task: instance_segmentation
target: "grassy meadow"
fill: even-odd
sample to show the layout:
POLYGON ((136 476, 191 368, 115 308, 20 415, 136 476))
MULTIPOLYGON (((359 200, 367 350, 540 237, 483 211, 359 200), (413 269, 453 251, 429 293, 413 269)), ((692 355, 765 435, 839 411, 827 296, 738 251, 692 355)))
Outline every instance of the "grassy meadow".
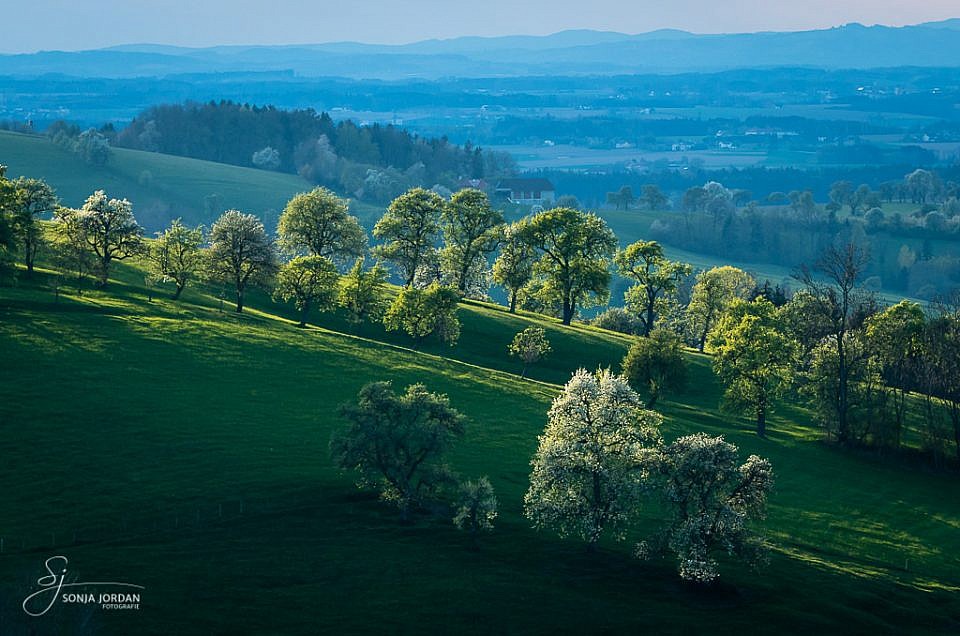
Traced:
POLYGON ((960 511, 956 475, 843 451, 822 443, 804 408, 783 404, 771 421, 769 439, 756 438, 749 421, 718 413, 719 389, 706 356, 690 353, 691 388, 659 402, 667 441, 695 430, 724 435, 746 454, 756 453, 771 459, 778 478, 766 524, 773 547, 771 566, 756 574, 724 561, 720 588, 705 592, 681 584, 670 559, 642 563, 630 558, 631 544, 606 544, 598 554, 587 554, 582 544, 532 530, 521 512, 531 459, 550 401, 573 370, 616 364, 630 345, 626 337, 531 315, 513 316, 495 305, 468 303, 461 307, 461 342, 452 348, 428 342, 415 352, 406 338, 369 324, 354 330, 338 315, 316 316, 309 330, 295 328, 292 310, 255 293, 245 315, 220 310, 216 290, 189 288, 178 303, 143 287, 143 272, 133 264, 120 267, 106 291, 77 290, 68 281, 55 299, 48 271, 0 291, 0 532, 0 633, 192 634, 387 633, 467 633, 831 633, 955 633, 960 627, 960 511), (474 549, 443 511, 402 525, 395 511, 333 467, 326 448, 332 431, 343 425, 334 412, 368 381, 390 379, 399 388, 418 381, 444 394, 470 419, 466 436, 450 460, 463 477, 489 476, 501 503, 496 529, 474 549), (127 581, 145 586, 141 611, 77 613, 67 605, 32 620, 19 607, 42 573, 43 559, 63 553, 78 579, 127 581), (534 322, 546 328, 555 352, 523 381, 505 348, 517 331, 534 322))
MULTIPOLYGON (((85 164, 78 156, 52 143, 47 137, 0 131, 0 163, 8 166, 8 177, 24 176, 42 178, 53 186, 65 206, 79 207, 94 190, 103 189, 112 197, 129 199, 134 202, 138 221, 151 232, 165 228, 171 219, 181 217, 188 223, 210 225, 224 209, 237 208, 260 217, 271 232, 286 203, 295 194, 312 189, 314 185, 295 175, 242 167, 176 156, 113 147, 113 155, 104 167, 85 164), (212 215, 205 202, 206 197, 215 197, 212 215)), ((375 220, 383 213, 379 208, 352 201, 353 214, 375 220)))

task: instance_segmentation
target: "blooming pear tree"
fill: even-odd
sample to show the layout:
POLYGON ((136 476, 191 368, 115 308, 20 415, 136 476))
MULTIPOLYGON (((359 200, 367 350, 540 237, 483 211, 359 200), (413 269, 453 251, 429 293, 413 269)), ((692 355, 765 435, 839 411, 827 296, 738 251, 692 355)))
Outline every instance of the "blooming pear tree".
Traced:
POLYGON ((562 536, 572 535, 584 540, 592 552, 605 532, 622 541, 647 487, 651 466, 661 442, 659 430, 661 418, 657 413, 643 409, 640 397, 621 376, 614 375, 608 369, 595 374, 579 369, 550 407, 548 424, 539 439, 539 446, 533 458, 529 489, 525 496, 525 513, 536 528, 551 528, 562 536))
POLYGON ((75 219, 83 229, 84 240, 96 259, 98 279, 101 286, 105 286, 109 277, 110 268, 113 261, 117 261, 141 254, 143 248, 142 231, 133 214, 132 204, 126 199, 109 199, 103 190, 99 190, 90 196, 76 214, 75 219))
POLYGON ((663 448, 660 470, 665 480, 662 493, 670 514, 665 533, 666 548, 677 556, 681 579, 704 584, 720 577, 715 554, 724 553, 740 558, 752 566, 759 566, 765 561, 767 550, 762 536, 751 523, 764 518, 767 497, 774 484, 772 467, 769 461, 752 454, 742 465, 738 465, 738 448, 721 437, 711 437, 703 432, 683 437, 663 448))

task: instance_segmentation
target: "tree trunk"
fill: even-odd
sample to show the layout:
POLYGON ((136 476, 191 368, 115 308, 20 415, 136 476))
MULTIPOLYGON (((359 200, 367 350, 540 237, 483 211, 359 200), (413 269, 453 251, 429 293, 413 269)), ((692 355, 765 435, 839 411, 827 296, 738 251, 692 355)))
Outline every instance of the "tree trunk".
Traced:
POLYGON ((838 380, 836 405, 837 413, 837 441, 843 445, 847 445, 850 438, 848 429, 847 410, 848 397, 847 393, 848 375, 843 337, 846 331, 842 328, 836 335, 838 362, 838 380))
POLYGON ((180 283, 177 283, 176 287, 175 292, 172 298, 174 300, 178 300, 181 295, 185 285, 180 283))
POLYGON ((649 300, 646 310, 646 319, 644 327, 644 336, 647 337, 649 336, 652 330, 654 317, 654 300, 649 300))
POLYGON ((762 405, 758 407, 757 414, 757 432, 758 436, 762 438, 766 438, 766 407, 762 405))
POLYGON ((566 325, 570 325, 575 312, 575 308, 572 302, 568 298, 564 298, 563 302, 562 313, 562 324, 566 325))
POLYGON ((960 462, 960 401, 950 400, 950 407, 951 418, 953 422, 956 454, 958 462, 960 462))
POLYGON ((650 392, 646 407, 648 409, 652 409, 657 402, 659 398, 660 394, 660 389, 655 384, 651 382, 650 392))
POLYGON ((238 287, 236 293, 236 306, 235 313, 242 313, 244 305, 244 292, 242 288, 238 287))
POLYGON ((516 307, 518 300, 518 291, 511 292, 509 309, 509 313, 516 313, 516 307))
POLYGON ((522 368, 521 377, 521 378, 525 378, 526 377, 526 373, 528 369, 528 364, 525 363, 522 368))
POLYGON ((24 241, 24 257, 25 261, 27 278, 32 278, 34 270, 35 252, 32 242, 29 238, 24 241))

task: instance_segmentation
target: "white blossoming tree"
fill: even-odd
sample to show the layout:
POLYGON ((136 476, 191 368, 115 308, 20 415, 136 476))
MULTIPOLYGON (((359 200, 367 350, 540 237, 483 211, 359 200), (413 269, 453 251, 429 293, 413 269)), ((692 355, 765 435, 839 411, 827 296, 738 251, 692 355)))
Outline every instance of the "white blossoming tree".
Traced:
POLYGON ((678 556, 680 578, 692 582, 707 583, 719 578, 718 562, 714 558, 717 553, 725 553, 743 560, 753 567, 765 562, 767 550, 762 536, 751 523, 764 517, 767 496, 773 486, 773 471, 769 461, 752 454, 744 464, 738 466, 738 448, 721 438, 699 433, 679 439, 663 448, 660 470, 665 479, 663 493, 670 516, 665 535, 665 547, 678 556))
POLYGON ((132 204, 126 199, 109 199, 103 190, 99 190, 89 197, 76 215, 76 220, 83 229, 83 235, 88 247, 94 254, 97 261, 99 282, 101 286, 106 286, 112 262, 124 259, 141 254, 143 250, 142 231, 133 214, 132 204))
POLYGON ((605 532, 622 541, 646 489, 651 463, 661 442, 659 431, 661 418, 657 413, 643 409, 641 399, 624 378, 605 371, 592 374, 582 369, 577 371, 551 406, 548 424, 539 439, 539 447, 532 461, 531 483, 525 498, 525 513, 536 528, 551 528, 563 536, 574 535, 584 540, 592 552, 605 532))

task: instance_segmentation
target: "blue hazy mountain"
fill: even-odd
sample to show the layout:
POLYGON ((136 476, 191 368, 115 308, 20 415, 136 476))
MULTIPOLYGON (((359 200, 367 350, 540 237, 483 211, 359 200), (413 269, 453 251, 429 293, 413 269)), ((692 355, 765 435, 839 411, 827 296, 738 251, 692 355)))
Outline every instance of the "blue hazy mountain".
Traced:
POLYGON ((445 40, 430 40, 402 45, 381 45, 350 42, 273 46, 222 46, 195 49, 146 43, 79 52, 46 51, 30 54, 0 56, 0 75, 31 76, 54 74, 93 77, 159 77, 183 74, 268 71, 291 71, 297 75, 392 79, 452 77, 704 72, 745 68, 800 67, 839 69, 902 67, 960 67, 960 19, 939 22, 903 27, 850 25, 814 31, 699 35, 673 29, 635 35, 587 30, 566 31, 546 36, 464 37, 445 40))

